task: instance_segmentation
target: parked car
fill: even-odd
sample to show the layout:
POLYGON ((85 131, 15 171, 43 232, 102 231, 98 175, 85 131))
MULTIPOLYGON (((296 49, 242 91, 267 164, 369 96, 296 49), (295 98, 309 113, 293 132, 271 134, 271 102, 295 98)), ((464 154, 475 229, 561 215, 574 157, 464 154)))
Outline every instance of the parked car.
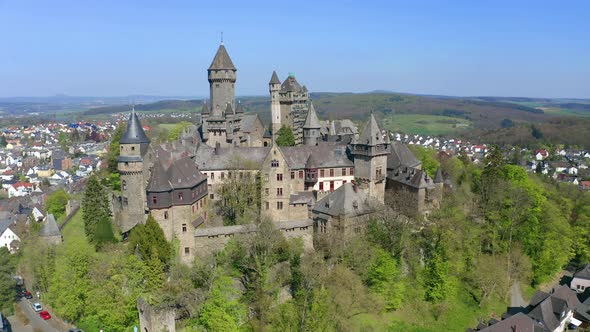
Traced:
POLYGON ((51 319, 51 316, 48 311, 44 310, 39 313, 40 317, 44 320, 48 320, 51 319))
POLYGON ((25 289, 24 296, 27 299, 32 299, 33 297, 30 291, 26 291, 25 289))
POLYGON ((42 307, 40 303, 34 303, 33 302, 32 307, 35 312, 39 312, 42 311, 42 307))

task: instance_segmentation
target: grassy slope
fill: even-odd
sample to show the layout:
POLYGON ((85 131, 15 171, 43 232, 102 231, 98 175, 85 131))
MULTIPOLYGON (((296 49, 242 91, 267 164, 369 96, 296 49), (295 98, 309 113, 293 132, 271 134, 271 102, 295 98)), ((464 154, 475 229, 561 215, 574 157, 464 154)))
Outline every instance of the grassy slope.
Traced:
POLYGON ((427 135, 447 135, 460 132, 465 130, 471 125, 471 121, 464 119, 445 116, 440 116, 416 114, 393 114, 384 117, 382 121, 382 128, 397 132, 413 133, 427 135))

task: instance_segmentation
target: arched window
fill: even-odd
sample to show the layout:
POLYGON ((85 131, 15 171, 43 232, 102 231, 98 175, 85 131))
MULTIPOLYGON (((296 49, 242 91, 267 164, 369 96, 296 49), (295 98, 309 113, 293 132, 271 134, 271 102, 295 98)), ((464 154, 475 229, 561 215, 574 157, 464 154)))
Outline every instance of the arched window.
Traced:
POLYGON ((272 160, 271 163, 271 167, 279 167, 279 161, 277 160, 272 160))
POLYGON ((127 188, 126 180, 122 180, 121 184, 122 186, 122 190, 126 190, 127 188))
POLYGON ((164 219, 168 219, 169 217, 168 211, 165 211, 164 214, 164 219))

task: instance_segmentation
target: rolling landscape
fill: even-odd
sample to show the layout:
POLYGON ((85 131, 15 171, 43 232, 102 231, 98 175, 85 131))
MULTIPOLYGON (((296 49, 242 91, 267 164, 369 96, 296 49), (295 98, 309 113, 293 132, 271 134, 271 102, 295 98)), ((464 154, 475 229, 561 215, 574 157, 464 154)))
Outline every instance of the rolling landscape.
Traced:
MULTIPOLYGON (((372 110, 383 123, 384 128, 396 132, 414 134, 458 137, 503 145, 521 145, 534 147, 545 144, 560 144, 586 146, 590 140, 590 99, 564 99, 509 97, 461 97, 414 95, 380 91, 368 93, 312 93, 311 97, 321 120, 332 120, 342 118, 349 118, 360 124, 372 110), (531 135, 533 125, 542 132, 543 138, 538 138, 531 135)), ((139 96, 106 98, 61 96, 49 98, 36 98, 0 99, 1 123, 9 124, 19 118, 19 123, 41 121, 52 118, 75 121, 90 119, 100 120, 109 118, 111 114, 128 112, 131 107, 127 100, 137 100, 135 109, 141 112, 177 113, 194 113, 199 115, 204 99, 168 99, 174 97, 161 97, 139 96)), ((244 96, 238 98, 247 111, 258 114, 265 125, 270 122, 270 99, 265 96, 244 96)))

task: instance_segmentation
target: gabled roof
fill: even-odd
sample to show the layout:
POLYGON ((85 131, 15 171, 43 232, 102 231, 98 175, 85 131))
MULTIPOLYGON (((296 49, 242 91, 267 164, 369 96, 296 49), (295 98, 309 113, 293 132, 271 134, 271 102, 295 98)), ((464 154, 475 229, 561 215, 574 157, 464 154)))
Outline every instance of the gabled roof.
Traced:
POLYGON ((532 319, 526 315, 522 313, 518 313, 508 318, 498 322, 496 322, 484 328, 478 329, 478 331, 483 332, 510 332, 514 331, 523 332, 539 332, 543 331, 543 327, 532 319))
POLYGON ((349 182, 342 185, 336 190, 317 202, 313 209, 313 212, 331 216, 333 217, 340 216, 355 216, 364 215, 375 211, 371 204, 370 196, 364 191, 359 189, 353 184, 349 182))
POLYGON ((373 146, 379 144, 383 144, 387 141, 384 139, 373 113, 371 113, 369 120, 366 124, 359 138, 356 143, 360 144, 373 146))
POLYGON ((303 127, 303 128, 308 129, 320 129, 321 127, 320 123, 317 116, 313 103, 311 103, 308 112, 305 123, 303 127))
POLYGON ((58 226, 54 216, 53 214, 48 214, 44 223, 39 233, 39 237, 44 237, 61 236, 61 233, 58 226))
POLYGON ((281 83, 276 72, 276 71, 273 70, 273 72, 271 78, 269 82, 269 84, 281 84, 281 83))
POLYGON ((147 191, 152 192, 165 192, 174 189, 192 188, 207 178, 200 172, 195 163, 190 157, 184 157, 179 159, 169 161, 169 165, 163 165, 164 160, 161 160, 155 163, 153 167, 151 176, 147 191))
POLYGON ((390 155, 388 156, 387 165, 387 169, 394 170, 400 167, 418 167, 421 163, 409 149, 406 145, 400 142, 394 141, 391 145, 392 147, 390 155))
POLYGON ((131 112, 129 120, 127 125, 127 129, 120 141, 121 144, 133 144, 150 143, 150 141, 146 135, 144 131, 140 121, 136 113, 134 107, 131 112))
POLYGON ((222 43, 218 49, 216 54, 208 70, 237 70, 232 61, 226 49, 222 43))
MULTIPOLYGON (((578 278, 590 280, 590 264, 588 264, 584 266, 576 271, 573 276, 574 278, 578 278)), ((584 182, 586 181, 581 181, 584 182)))

